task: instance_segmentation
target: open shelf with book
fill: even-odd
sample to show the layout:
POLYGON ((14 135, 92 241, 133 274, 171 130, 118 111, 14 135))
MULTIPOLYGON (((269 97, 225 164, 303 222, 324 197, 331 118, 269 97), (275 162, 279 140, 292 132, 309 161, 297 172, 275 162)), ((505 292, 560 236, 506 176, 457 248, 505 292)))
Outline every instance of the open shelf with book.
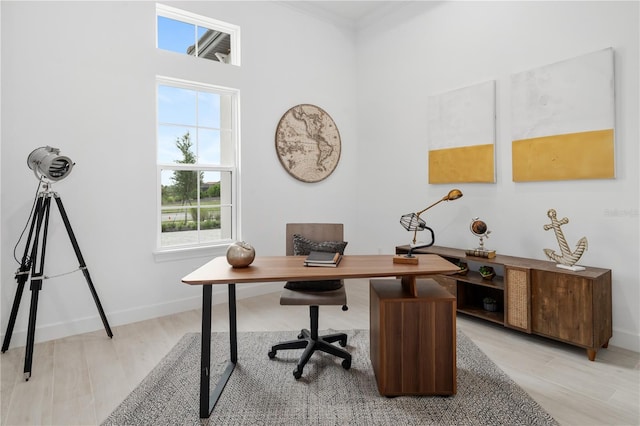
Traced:
MULTIPOLYGON (((480 273, 474 270, 470 270, 463 274, 457 274, 449 276, 439 276, 434 278, 449 291, 457 297, 457 311, 463 313, 501 324, 504 324, 504 279, 502 275, 497 275, 491 279, 486 279, 482 277, 480 273), (490 298, 496 301, 497 310, 490 311, 484 308, 484 298, 490 298)), ((444 257, 453 263, 457 263, 459 259, 444 257)))

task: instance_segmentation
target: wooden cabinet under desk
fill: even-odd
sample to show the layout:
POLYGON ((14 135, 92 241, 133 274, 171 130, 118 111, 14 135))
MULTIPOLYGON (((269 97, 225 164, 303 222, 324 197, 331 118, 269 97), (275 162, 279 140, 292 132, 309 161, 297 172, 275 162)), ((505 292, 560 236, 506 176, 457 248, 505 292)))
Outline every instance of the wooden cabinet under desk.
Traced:
MULTIPOLYGON (((436 280, 457 298, 457 311, 521 331, 550 338, 585 348, 589 359, 595 361, 596 353, 602 347, 606 348, 612 335, 612 313, 611 270, 607 269, 588 267, 583 271, 574 271, 558 268, 554 262, 509 256, 499 254, 492 258, 467 256, 465 250, 445 247, 434 246, 415 250, 414 253, 426 253, 437 254, 455 263, 459 261, 478 266, 486 265, 496 269, 497 275, 491 280, 486 280, 470 267, 466 275, 437 276, 436 280), (483 309, 483 300, 486 296, 497 300, 498 309, 494 313, 483 309)), ((406 254, 410 246, 397 246, 396 254, 406 254)))
POLYGON ((456 365, 456 298, 431 279, 418 279, 415 283, 417 294, 412 294, 402 287, 399 279, 371 279, 370 284, 370 356, 380 394, 387 396, 412 395, 452 395, 456 393, 457 370, 456 365))

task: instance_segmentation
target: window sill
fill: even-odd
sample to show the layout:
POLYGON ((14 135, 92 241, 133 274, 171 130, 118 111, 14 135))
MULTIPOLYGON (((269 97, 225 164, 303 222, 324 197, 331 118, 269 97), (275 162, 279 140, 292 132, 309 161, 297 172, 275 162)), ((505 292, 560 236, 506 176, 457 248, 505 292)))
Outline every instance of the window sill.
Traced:
POLYGON ((174 261, 204 257, 212 258, 215 257, 225 255, 229 244, 220 245, 201 247, 193 247, 159 250, 153 251, 154 258, 156 262, 165 262, 174 261))

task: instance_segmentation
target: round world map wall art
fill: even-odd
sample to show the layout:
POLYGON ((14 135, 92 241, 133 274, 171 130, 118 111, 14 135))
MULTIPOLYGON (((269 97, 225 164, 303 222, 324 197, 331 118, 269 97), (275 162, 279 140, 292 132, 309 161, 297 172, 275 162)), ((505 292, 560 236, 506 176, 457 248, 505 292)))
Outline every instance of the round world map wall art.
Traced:
POLYGON ((336 167, 340 158, 341 148, 341 140, 337 126, 329 114, 319 107, 308 104, 301 104, 291 108, 281 118, 276 129, 275 144, 279 160, 288 173, 297 179, 308 183, 321 181, 330 175, 336 167))

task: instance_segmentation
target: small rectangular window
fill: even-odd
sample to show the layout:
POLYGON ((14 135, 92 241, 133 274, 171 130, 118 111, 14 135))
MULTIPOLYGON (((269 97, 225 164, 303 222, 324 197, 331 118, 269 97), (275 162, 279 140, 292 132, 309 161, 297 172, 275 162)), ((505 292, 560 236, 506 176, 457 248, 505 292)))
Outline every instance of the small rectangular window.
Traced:
POLYGON ((157 47, 161 49, 228 64, 240 65, 240 47, 239 43, 240 33, 239 27, 226 23, 167 6, 157 4, 157 47))

